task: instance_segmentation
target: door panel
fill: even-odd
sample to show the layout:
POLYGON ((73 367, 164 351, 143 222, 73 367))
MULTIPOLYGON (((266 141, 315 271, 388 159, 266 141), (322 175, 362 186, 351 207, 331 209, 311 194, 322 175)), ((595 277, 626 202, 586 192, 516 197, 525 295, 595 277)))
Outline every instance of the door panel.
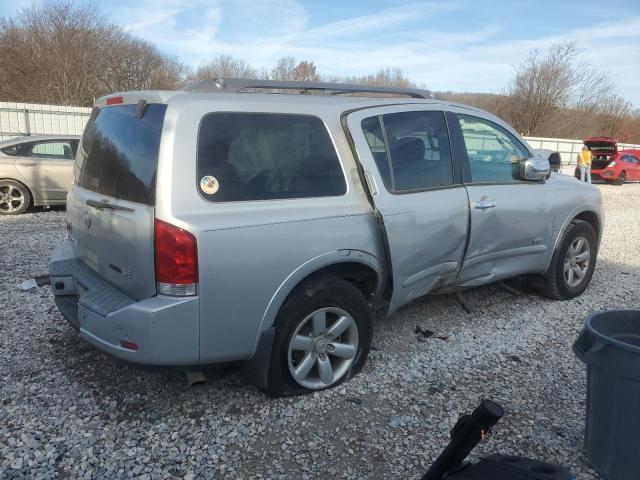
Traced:
POLYGON ((15 162, 16 167, 34 193, 38 202, 64 202, 68 191, 71 186, 73 175, 73 142, 68 140, 59 140, 55 141, 34 142, 26 156, 17 158, 15 162))
POLYGON ((469 202, 466 190, 456 179, 459 175, 456 158, 452 162, 445 119, 439 105, 399 106, 368 109, 350 114, 347 123, 376 210, 381 219, 389 250, 393 290, 389 311, 393 312, 413 299, 453 282, 459 272, 466 242, 469 217, 469 202))
POLYGON ((551 240, 553 221, 553 204, 545 190, 545 184, 523 183, 496 185, 467 185, 471 206, 470 239, 461 274, 458 283, 467 286, 478 285, 524 273, 538 271, 546 266, 547 253, 551 240), (487 208, 477 208, 483 206, 483 201, 496 206, 487 208))
POLYGON ((463 286, 479 285, 525 273, 541 271, 546 267, 551 240, 554 215, 553 203, 544 182, 519 181, 519 161, 532 155, 528 149, 508 125, 493 116, 485 118, 478 112, 465 111, 460 109, 458 113, 459 124, 455 134, 462 136, 465 145, 467 166, 463 166, 470 204, 470 237, 461 273, 456 283, 463 286))
POLYGON ((393 272, 394 291, 390 307, 392 311, 414 299, 454 281, 459 270, 465 246, 468 226, 468 197, 464 187, 460 187, 420 193, 408 194, 388 202, 376 200, 376 205, 383 218, 388 241, 393 272))
POLYGON ((629 173, 628 177, 632 180, 640 180, 640 159, 639 159, 633 155, 629 155, 628 163, 629 167, 628 169, 629 173))

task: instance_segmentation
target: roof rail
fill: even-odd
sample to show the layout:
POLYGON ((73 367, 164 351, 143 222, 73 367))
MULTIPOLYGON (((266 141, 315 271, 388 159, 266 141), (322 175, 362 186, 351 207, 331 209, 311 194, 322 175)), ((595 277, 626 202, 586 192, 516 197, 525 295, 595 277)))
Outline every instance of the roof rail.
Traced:
POLYGON ((333 96, 347 93, 369 93, 403 95, 414 98, 427 99, 434 98, 431 92, 425 90, 410 88, 383 87, 349 84, 316 82, 284 81, 253 79, 227 78, 218 78, 200 81, 186 89, 192 92, 216 92, 239 93, 245 90, 256 90, 260 89, 273 90, 299 90, 303 94, 315 91, 330 92, 333 96))

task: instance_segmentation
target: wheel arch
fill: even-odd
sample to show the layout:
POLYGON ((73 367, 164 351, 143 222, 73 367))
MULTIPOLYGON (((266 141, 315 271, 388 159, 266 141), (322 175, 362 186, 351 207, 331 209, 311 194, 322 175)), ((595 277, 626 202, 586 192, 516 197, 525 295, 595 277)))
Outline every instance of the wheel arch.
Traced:
POLYGON ((372 254, 361 250, 346 249, 323 254, 312 259, 303 264, 293 271, 289 275, 280 285, 270 300, 264 312, 254 344, 254 352, 261 334, 273 325, 278 312, 286 300, 298 286, 312 277, 330 274, 342 278, 351 283, 362 292, 368 302, 372 303, 381 297, 384 287, 384 267, 382 261, 372 254))
POLYGON ((571 221, 578 220, 585 221, 583 222, 589 223, 596 233, 597 238, 600 239, 601 237, 601 224, 600 220, 598 216, 595 212, 590 210, 587 210, 580 213, 574 217, 571 221))
POLYGON ((598 240, 598 247, 600 242, 602 234, 602 229, 604 224, 604 220, 601 215, 595 209, 583 209, 574 212, 568 216, 561 228, 558 232, 554 241, 554 246, 550 253, 549 260, 545 271, 547 271, 550 267, 556 252, 560 247, 560 243, 566 230, 571 223, 577 220, 586 222, 591 225, 595 232, 598 240))
POLYGON ((271 354, 275 333, 274 322, 280 308, 298 286, 314 276, 326 274, 333 274, 346 279, 356 286, 366 297, 373 296, 371 300, 375 301, 377 297, 381 297, 385 286, 384 265, 382 261, 373 254, 359 250, 346 249, 326 253, 318 256, 306 262, 290 273, 277 289, 265 310, 255 339, 252 356, 244 361, 244 371, 248 381, 263 390, 268 389, 268 374, 271 362, 271 354), (370 278, 375 275, 375 282, 359 281, 354 282, 354 278, 370 278))

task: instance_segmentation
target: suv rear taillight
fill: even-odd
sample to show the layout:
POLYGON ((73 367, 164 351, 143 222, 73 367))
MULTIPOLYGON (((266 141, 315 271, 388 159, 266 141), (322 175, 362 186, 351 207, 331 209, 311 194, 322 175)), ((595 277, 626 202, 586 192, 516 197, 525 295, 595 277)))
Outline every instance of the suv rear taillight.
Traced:
POLYGON ((179 296, 189 296, 196 295, 198 279, 197 262, 197 245, 196 238, 190 233, 180 228, 155 218, 154 228, 155 238, 154 242, 155 252, 155 270, 158 293, 166 295, 179 296))

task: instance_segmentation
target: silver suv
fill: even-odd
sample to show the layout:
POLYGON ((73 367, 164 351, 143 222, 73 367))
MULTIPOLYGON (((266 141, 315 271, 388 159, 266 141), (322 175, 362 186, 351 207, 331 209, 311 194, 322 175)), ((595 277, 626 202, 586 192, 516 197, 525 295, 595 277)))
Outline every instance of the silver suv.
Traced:
POLYGON ((205 81, 186 91, 123 92, 98 99, 79 146, 72 188, 68 197, 68 239, 53 252, 50 267, 52 289, 59 309, 84 339, 112 355, 135 363, 189 366, 243 360, 251 381, 272 396, 290 395, 333 387, 356 373, 366 360, 372 338, 372 311, 390 314, 424 294, 460 290, 524 274, 546 296, 563 300, 582 294, 591 279, 603 225, 600 191, 569 176, 549 172, 549 162, 533 156, 531 148, 509 125, 482 110, 433 99, 428 92, 330 84, 229 80, 205 81))

